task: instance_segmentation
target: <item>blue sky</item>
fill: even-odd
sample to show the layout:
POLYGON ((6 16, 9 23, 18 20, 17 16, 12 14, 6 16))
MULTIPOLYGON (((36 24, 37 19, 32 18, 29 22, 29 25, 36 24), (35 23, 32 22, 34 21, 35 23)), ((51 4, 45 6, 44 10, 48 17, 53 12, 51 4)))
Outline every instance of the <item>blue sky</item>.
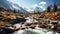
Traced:
MULTIPOLYGON (((39 3, 44 2, 46 3, 45 6, 46 6, 53 3, 53 0, 7 0, 10 1, 19 5, 25 8, 31 8, 35 5, 37 5, 35 4, 39 5, 39 3)), ((43 4, 44 3, 42 3, 42 4, 43 4)))
MULTIPOLYGON (((30 8, 37 7, 37 6, 43 9, 43 10, 49 5, 53 4, 54 0, 7 0, 13 3, 15 3, 24 8, 30 8)), ((57 3, 60 3, 60 0, 56 0, 57 3)))

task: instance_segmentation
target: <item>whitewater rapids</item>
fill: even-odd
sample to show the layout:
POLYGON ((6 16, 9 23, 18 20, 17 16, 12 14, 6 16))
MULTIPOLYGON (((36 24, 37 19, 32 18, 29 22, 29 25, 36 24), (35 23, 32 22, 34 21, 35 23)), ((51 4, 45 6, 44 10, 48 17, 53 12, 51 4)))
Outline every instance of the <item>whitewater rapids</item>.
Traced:
POLYGON ((55 32, 47 30, 48 29, 38 28, 36 29, 30 29, 20 30, 16 31, 13 33, 11 34, 60 34, 60 33, 55 32))
MULTIPOLYGON (((14 33, 11 34, 60 34, 60 33, 59 33, 52 31, 48 30, 43 28, 35 27, 35 29, 31 29, 30 28, 28 29, 15 31, 14 33)), ((31 18, 28 17, 24 19, 29 19, 25 22, 28 23, 37 23, 39 21, 34 20, 31 18)))

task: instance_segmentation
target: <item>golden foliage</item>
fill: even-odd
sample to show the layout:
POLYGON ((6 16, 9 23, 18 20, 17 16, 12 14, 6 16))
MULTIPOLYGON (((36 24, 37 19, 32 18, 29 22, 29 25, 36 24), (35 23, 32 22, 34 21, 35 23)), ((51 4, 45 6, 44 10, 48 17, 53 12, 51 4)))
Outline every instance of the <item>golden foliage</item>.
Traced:
POLYGON ((1 12, 1 13, 4 18, 5 19, 9 18, 12 19, 16 19, 16 17, 15 13, 6 11, 5 11, 1 12))
POLYGON ((56 16, 55 19, 60 19, 60 15, 58 16, 56 16))
POLYGON ((47 18, 54 19, 56 15, 54 14, 56 13, 49 13, 45 14, 45 17, 47 18))
POLYGON ((11 26, 11 24, 7 22, 3 21, 0 21, 0 26, 11 26))
POLYGON ((6 22, 0 21, 0 26, 4 25, 5 23, 6 22))
POLYGON ((32 14, 32 16, 38 17, 42 15, 39 14, 32 14))
POLYGON ((54 12, 50 13, 46 13, 45 15, 45 18, 54 19, 60 19, 60 15, 58 15, 54 12))

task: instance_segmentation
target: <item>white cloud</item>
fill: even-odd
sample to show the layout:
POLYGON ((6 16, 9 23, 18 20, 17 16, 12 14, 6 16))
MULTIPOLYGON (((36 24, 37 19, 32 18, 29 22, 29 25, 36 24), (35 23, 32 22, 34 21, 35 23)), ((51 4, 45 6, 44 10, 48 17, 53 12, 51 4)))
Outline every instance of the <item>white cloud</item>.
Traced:
POLYGON ((39 3, 39 6, 42 10, 43 12, 45 10, 44 6, 46 5, 46 2, 43 1, 39 3))
POLYGON ((35 4, 33 6, 34 8, 38 6, 39 5, 35 4))
POLYGON ((47 3, 43 1, 38 4, 40 5, 45 5, 47 3))
MULTIPOLYGON (((38 4, 34 4, 33 7, 34 8, 39 7, 43 10, 42 11, 46 9, 44 7, 46 4, 47 3, 43 1, 38 4)), ((31 10, 30 8, 29 11, 31 10)))
POLYGON ((46 2, 42 1, 44 2, 40 2, 39 4, 35 4, 31 7, 34 7, 32 9, 30 8, 26 9, 28 12, 33 13, 34 13, 35 8, 38 7, 42 9, 41 11, 44 11, 45 10, 44 6, 46 5, 46 2))
POLYGON ((46 9, 42 6, 39 7, 43 10, 41 11, 43 11, 46 9))

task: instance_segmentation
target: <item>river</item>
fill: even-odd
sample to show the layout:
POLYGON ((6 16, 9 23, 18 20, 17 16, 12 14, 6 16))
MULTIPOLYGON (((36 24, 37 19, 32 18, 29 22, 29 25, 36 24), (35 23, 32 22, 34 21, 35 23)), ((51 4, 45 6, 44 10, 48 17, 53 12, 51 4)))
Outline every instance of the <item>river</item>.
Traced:
POLYGON ((41 28, 39 29, 30 29, 20 30, 16 31, 13 33, 11 34, 60 34, 60 33, 54 32, 55 31, 50 31, 46 29, 41 28))
MULTIPOLYGON (((60 34, 60 33, 58 33, 54 31, 48 30, 49 29, 39 28, 38 27, 34 29, 29 29, 31 28, 22 30, 15 31, 14 33, 11 34, 60 34)), ((28 18, 27 23, 35 22, 34 23, 36 22, 34 20, 30 20, 30 18, 28 18)), ((26 19, 27 19, 27 18, 26 17, 26 19)))

